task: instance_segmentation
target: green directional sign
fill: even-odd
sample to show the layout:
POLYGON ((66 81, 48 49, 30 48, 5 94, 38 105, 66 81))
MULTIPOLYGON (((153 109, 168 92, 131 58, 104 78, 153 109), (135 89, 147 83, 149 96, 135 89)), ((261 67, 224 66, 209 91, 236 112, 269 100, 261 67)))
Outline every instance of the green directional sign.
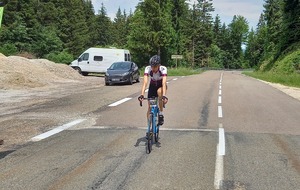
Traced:
POLYGON ((0 29, 1 27, 2 20, 3 12, 3 7, 0 7, 0 29))
POLYGON ((171 55, 171 59, 183 59, 183 56, 181 55, 171 55))

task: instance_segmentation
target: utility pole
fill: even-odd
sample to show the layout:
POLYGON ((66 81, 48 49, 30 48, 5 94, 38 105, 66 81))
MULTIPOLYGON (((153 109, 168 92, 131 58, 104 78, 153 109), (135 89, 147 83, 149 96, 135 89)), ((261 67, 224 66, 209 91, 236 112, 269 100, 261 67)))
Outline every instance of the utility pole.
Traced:
MULTIPOLYGON (((0 29, 1 27, 2 18, 3 14, 3 8, 4 10, 3 6, 4 8, 4 3, 2 2, 0 2, 0 29)), ((0 145, 4 144, 4 140, 2 139, 0 139, 0 145)))

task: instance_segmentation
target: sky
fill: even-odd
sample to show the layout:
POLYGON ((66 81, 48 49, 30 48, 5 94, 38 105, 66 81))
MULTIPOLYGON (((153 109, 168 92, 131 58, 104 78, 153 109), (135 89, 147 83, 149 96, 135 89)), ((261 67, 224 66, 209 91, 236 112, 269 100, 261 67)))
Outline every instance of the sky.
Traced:
MULTIPOLYGON (((254 31, 255 30, 261 13, 263 12, 264 8, 263 9, 264 0, 213 0, 213 5, 215 10, 212 14, 214 18, 217 14, 221 17, 221 22, 226 24, 226 25, 230 24, 232 20, 234 15, 240 15, 246 18, 249 23, 250 29, 253 27, 254 31)), ((119 7, 120 7, 121 11, 125 10, 129 15, 130 9, 134 12, 136 6, 141 0, 92 0, 93 5, 96 13, 100 10, 102 2, 106 9, 108 16, 113 19, 115 16, 119 7)), ((193 4, 194 0, 189 0, 190 3, 193 4)))

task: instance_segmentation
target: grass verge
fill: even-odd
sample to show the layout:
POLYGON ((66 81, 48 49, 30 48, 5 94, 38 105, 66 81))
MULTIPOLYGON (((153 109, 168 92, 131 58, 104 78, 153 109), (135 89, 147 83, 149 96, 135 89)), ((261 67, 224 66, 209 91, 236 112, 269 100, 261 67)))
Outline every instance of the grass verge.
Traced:
MULTIPOLYGON (((186 76, 190 75, 199 74, 203 72, 203 70, 199 69, 195 69, 183 67, 179 67, 177 68, 167 68, 168 70, 167 69, 168 76, 186 76)), ((141 68, 140 70, 141 76, 145 73, 144 72, 145 68, 141 68)))
POLYGON ((288 74, 279 74, 271 72, 263 72, 257 71, 259 72, 243 72, 243 74, 259 79, 270 82, 274 83, 278 83, 283 85, 288 86, 300 88, 300 74, 295 73, 287 75, 288 74))

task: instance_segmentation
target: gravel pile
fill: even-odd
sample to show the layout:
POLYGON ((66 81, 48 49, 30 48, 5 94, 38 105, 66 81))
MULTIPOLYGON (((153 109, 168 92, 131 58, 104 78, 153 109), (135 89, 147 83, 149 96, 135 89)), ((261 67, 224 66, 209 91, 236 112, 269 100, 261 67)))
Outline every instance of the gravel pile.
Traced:
POLYGON ((69 66, 64 64, 59 64, 43 59, 29 59, 22 57, 15 56, 11 56, 7 57, 0 53, 0 89, 16 89, 31 88, 42 87, 53 84, 57 83, 61 83, 74 81, 79 80, 84 77, 80 75, 76 71, 69 66))

